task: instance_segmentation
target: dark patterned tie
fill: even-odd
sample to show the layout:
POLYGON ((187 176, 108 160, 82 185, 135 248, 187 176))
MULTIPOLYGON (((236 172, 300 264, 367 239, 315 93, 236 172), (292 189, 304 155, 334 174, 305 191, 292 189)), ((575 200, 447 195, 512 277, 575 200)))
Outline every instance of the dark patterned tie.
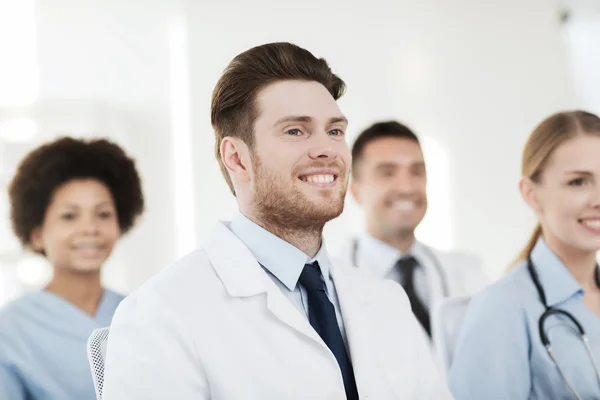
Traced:
POLYGON ((406 292, 411 304, 412 311, 427 333, 431 338, 431 331, 429 314, 425 306, 417 294, 415 289, 414 276, 414 272, 418 265, 418 264, 414 257, 410 256, 404 256, 396 264, 396 268, 402 273, 402 280, 401 284, 406 292))
POLYGON ((334 307, 327 295, 325 283, 323 280, 319 265, 316 261, 314 264, 306 264, 299 278, 299 283, 305 288, 307 295, 310 323, 334 355, 340 367, 343 379, 346 395, 348 400, 358 400, 358 394, 352 365, 347 352, 339 327, 334 307))

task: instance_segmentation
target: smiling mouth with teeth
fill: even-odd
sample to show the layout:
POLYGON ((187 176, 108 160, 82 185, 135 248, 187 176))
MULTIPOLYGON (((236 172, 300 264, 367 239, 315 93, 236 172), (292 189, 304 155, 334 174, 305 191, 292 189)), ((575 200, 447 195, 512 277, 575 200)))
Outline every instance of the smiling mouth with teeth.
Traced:
POLYGON ((416 210, 418 208, 419 204, 417 201, 413 200, 394 200, 388 203, 387 202, 387 206, 394 210, 396 210, 402 212, 408 212, 416 210))
POLYGON ((393 204, 394 208, 404 211, 409 211, 413 210, 417 207, 416 206, 414 201, 402 200, 398 200, 400 201, 394 201, 393 204))
POLYGON ((105 245, 99 244, 79 244, 81 245, 76 245, 72 247, 72 250, 84 254, 94 254, 103 252, 105 248, 105 245))
POLYGON ((337 175, 328 174, 324 174, 322 175, 312 175, 304 176, 300 177, 301 180, 308 183, 324 184, 328 184, 333 182, 337 179, 337 175))

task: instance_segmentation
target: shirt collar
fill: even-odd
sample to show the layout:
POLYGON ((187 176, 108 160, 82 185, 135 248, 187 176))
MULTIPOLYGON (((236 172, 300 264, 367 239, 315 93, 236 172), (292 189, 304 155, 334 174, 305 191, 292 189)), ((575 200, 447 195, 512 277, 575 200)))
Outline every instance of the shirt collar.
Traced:
POLYGON ((419 262, 418 245, 416 240, 406 254, 403 253, 398 249, 378 239, 366 232, 362 232, 359 237, 359 250, 365 256, 373 262, 369 262, 370 269, 379 276, 387 276, 402 257, 410 254, 419 262))
POLYGON ((320 248, 316 256, 312 259, 299 249, 260 226, 241 213, 238 213, 231 222, 230 229, 247 247, 259 263, 273 275, 291 291, 295 289, 300 275, 306 263, 318 262, 323 276, 328 279, 330 276, 330 262, 323 239, 320 248))
POLYGON ((577 280, 573 277, 559 257, 550 249, 544 239, 540 238, 537 242, 531 253, 531 259, 545 294, 547 302, 549 306, 555 306, 578 294, 583 294, 583 290, 577 280))
POLYGON ((425 250, 426 245, 422 243, 417 240, 415 240, 408 253, 416 260, 418 265, 424 266, 426 264, 426 260, 431 259, 431 255, 427 253, 426 248, 425 250))

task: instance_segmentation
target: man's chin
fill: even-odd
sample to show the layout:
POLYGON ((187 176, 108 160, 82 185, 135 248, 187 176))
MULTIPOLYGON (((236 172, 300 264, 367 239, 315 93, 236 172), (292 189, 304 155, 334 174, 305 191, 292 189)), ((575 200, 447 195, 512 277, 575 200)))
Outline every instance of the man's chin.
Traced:
POLYGON ((315 207, 322 208, 327 208, 336 209, 341 208, 343 211, 344 203, 344 197, 338 192, 334 193, 316 194, 304 195, 306 201, 311 204, 315 207))
POLYGON ((309 217, 314 215, 314 219, 318 219, 326 222, 336 218, 342 214, 344 207, 343 203, 339 205, 330 203, 320 204, 322 205, 315 204, 314 208, 309 217))
POLYGON ((396 215, 392 216, 388 215, 383 217, 381 223, 387 226, 392 231, 396 232, 400 231, 405 232, 411 232, 415 230, 418 225, 418 218, 400 218, 396 215))
POLYGON ((273 190, 269 192, 260 192, 261 196, 257 196, 256 200, 256 206, 260 211, 262 218, 267 220, 272 219, 277 221, 285 225, 294 224, 305 227, 321 225, 339 216, 342 212, 344 208, 344 198, 340 190, 330 191, 309 190, 305 187, 295 191, 277 192, 273 190), (290 220, 295 220, 292 224, 290 220))
POLYGON ((313 203, 317 203, 328 204, 335 202, 343 201, 345 194, 340 188, 332 189, 316 189, 310 188, 310 190, 305 190, 301 191, 305 199, 313 203))

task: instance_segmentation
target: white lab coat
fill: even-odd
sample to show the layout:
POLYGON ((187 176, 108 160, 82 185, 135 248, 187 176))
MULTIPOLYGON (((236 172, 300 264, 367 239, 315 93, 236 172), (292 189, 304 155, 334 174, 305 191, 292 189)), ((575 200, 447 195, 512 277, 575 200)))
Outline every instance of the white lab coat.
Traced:
MULTIPOLYGON (((219 223, 205 245, 153 278, 122 302, 113 319, 109 338, 103 400, 202 399, 225 400, 270 400, 345 399, 342 377, 335 358, 301 312, 288 300, 260 266, 246 247, 224 224, 219 223)), ((406 295, 396 283, 377 279, 357 269, 333 265, 331 272, 338 295, 360 398, 376 400, 396 399, 409 400, 452 399, 450 394, 435 368, 419 326, 411 311, 406 295)))
MULTIPOLYGON (((484 271, 482 260, 477 256, 456 251, 442 251, 431 247, 421 242, 416 242, 410 253, 417 258, 425 273, 429 298, 428 305, 431 322, 433 341, 429 339, 424 329, 419 325, 421 334, 427 342, 436 366, 445 380, 447 375, 447 364, 450 354, 441 354, 436 346, 439 341, 449 341, 458 333, 459 325, 450 327, 441 322, 443 317, 442 309, 443 304, 451 299, 459 297, 471 297, 485 287, 491 281, 484 271)), ((350 238, 344 245, 341 252, 336 259, 340 262, 357 267, 362 270, 371 272, 380 278, 379 273, 382 269, 372 263, 379 261, 377 250, 363 243, 360 236, 350 238)), ((452 347, 450 342, 443 347, 452 347)))
MULTIPOLYGON (((455 251, 444 251, 436 249, 419 241, 415 247, 419 254, 415 254, 425 271, 428 283, 430 314, 432 315, 443 301, 447 298, 463 297, 472 296, 485 287, 491 281, 484 271, 482 259, 474 255, 455 251), (443 275, 438 272, 438 267, 442 269, 443 275), (445 294, 444 285, 448 288, 445 294)), ((372 264, 376 256, 364 251, 361 247, 359 238, 353 237, 348 240, 343 247, 342 251, 336 259, 343 263, 371 271, 375 269, 372 264), (358 246, 354 245, 358 240, 358 246)))

